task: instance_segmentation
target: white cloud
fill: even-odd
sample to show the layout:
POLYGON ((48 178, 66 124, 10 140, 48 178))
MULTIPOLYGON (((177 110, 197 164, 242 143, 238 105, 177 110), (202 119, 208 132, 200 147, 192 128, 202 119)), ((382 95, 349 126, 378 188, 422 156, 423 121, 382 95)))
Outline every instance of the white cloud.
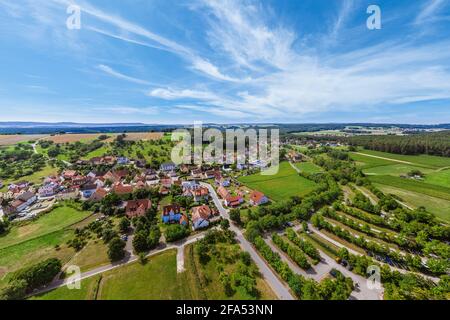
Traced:
POLYGON ((168 100, 188 99, 207 100, 216 99, 217 95, 211 92, 205 91, 190 90, 190 89, 177 90, 170 88, 165 89, 163 88, 158 88, 149 92, 149 96, 163 99, 168 100))
POLYGON ((418 15, 415 20, 415 24, 420 24, 432 19, 438 9, 439 9, 445 4, 445 0, 429 0, 423 7, 422 9, 418 15))
POLYGON ((151 83, 145 80, 140 79, 128 76, 115 70, 110 67, 106 65, 101 64, 96 66, 97 69, 102 71, 107 74, 116 78, 119 79, 138 84, 145 85, 151 85, 151 83))

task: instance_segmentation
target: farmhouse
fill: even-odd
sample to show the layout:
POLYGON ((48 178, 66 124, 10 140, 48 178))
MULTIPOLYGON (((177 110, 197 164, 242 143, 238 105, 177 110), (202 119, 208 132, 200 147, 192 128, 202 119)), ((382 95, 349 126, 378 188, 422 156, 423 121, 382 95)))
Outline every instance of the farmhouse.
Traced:
POLYGON ((254 206, 258 206, 269 202, 268 198, 262 193, 258 191, 253 191, 250 195, 250 203, 254 206))
POLYGON ((152 203, 149 199, 143 199, 141 200, 136 200, 128 201, 126 205, 125 212, 127 216, 127 217, 131 218, 135 217, 144 216, 151 207, 152 203))

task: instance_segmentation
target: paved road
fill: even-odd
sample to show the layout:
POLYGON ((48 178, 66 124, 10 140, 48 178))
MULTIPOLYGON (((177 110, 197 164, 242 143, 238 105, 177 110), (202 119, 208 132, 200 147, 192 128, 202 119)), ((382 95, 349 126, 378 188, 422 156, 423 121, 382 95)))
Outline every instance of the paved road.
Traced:
MULTIPOLYGON (((130 252, 126 250, 126 255, 123 260, 88 271, 81 274, 80 279, 81 280, 92 277, 96 275, 101 274, 114 269, 137 261, 138 257, 134 255, 130 252)), ((148 254, 147 257, 150 257, 172 249, 177 249, 196 242, 198 240, 204 237, 204 233, 202 233, 173 243, 169 245, 160 245, 159 249, 153 251, 148 254)), ((36 295, 44 293, 69 284, 69 279, 57 279, 48 286, 40 290, 34 292, 29 296, 36 295)))
POLYGON ((337 269, 344 275, 351 278, 355 285, 355 289, 352 293, 350 297, 351 300, 383 300, 383 288, 377 289, 370 289, 368 286, 367 279, 361 276, 355 274, 348 270, 343 266, 339 264, 333 259, 318 249, 321 256, 321 260, 317 265, 313 266, 308 270, 304 270, 287 258, 285 254, 275 246, 271 240, 265 239, 266 243, 276 252, 280 255, 283 260, 287 263, 293 271, 305 277, 314 279, 316 281, 320 282, 324 277, 328 276, 331 269, 337 269))
MULTIPOLYGON (((345 248, 349 251, 348 252, 354 255, 363 256, 363 254, 352 249, 347 247, 341 243, 329 237, 321 232, 310 223, 308 223, 308 228, 315 233, 317 233, 319 236, 340 248, 345 248)), ((407 273, 413 273, 428 279, 436 283, 440 281, 440 279, 435 277, 426 275, 421 273, 417 273, 410 271, 394 267, 387 264, 386 264, 390 269, 394 271, 397 271, 404 274, 407 273)), ((383 264, 385 264, 379 261, 378 262, 378 263, 383 264)), ((301 227, 297 227, 297 231, 299 228, 301 227)))
MULTIPOLYGON (((237 227, 232 223, 230 225, 230 229, 236 233, 237 239, 243 249, 249 253, 261 272, 263 276, 279 299, 284 300, 293 300, 295 299, 288 289, 284 284, 277 276, 268 266, 264 260, 260 256, 250 243, 244 236, 241 229, 237 227)), ((229 219, 229 213, 223 206, 217 195, 216 191, 214 189, 211 185, 202 182, 201 185, 207 187, 214 202, 220 213, 224 218, 229 219)))

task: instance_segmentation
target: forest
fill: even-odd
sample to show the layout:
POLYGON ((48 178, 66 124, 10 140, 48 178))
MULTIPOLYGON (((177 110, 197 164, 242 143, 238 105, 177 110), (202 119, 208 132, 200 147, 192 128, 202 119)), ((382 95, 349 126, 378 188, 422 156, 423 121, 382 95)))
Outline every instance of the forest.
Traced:
POLYGON ((450 157, 450 131, 440 131, 442 132, 424 133, 402 136, 395 136, 391 135, 383 136, 355 136, 347 139, 349 143, 354 146, 361 146, 367 149, 391 153, 407 155, 413 155, 424 154, 440 156, 450 157))

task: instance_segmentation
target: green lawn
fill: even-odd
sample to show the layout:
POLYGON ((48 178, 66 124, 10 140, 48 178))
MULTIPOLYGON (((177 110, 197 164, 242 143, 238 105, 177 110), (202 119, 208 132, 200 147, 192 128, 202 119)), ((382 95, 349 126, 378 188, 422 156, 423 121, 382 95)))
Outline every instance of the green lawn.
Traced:
POLYGON ((98 275, 86 279, 81 282, 81 288, 71 290, 65 286, 41 295, 32 297, 31 296, 30 300, 94 300, 96 296, 98 289, 99 283, 101 282, 102 276, 98 275))
POLYGON ((446 169, 446 170, 437 171, 432 173, 426 174, 425 179, 426 183, 440 186, 448 188, 450 188, 450 169, 446 169))
POLYGON ((374 185, 378 188, 383 192, 387 194, 393 194, 401 198, 406 204, 415 208, 421 207, 425 207, 428 212, 433 213, 437 217, 450 223, 450 201, 439 198, 429 196, 424 194, 398 188, 382 184, 375 183, 374 185))
POLYGON ((80 211, 68 206, 59 206, 50 212, 42 216, 36 220, 20 226, 13 226, 8 233, 0 237, 0 249, 20 243, 52 233, 63 229, 88 217, 92 213, 85 211, 80 211))
POLYGON ((386 185, 410 191, 419 193, 433 197, 439 198, 450 201, 450 188, 448 188, 410 179, 403 178, 385 175, 386 176, 370 176, 369 178, 373 183, 377 183, 386 185))
POLYGON ((103 146, 87 154, 87 155, 81 158, 84 160, 89 160, 96 157, 101 157, 105 155, 107 155, 110 150, 110 147, 106 145, 103 146))
POLYGON ((281 162, 278 174, 271 176, 265 176, 258 173, 253 175, 240 177, 238 180, 252 189, 254 189, 264 193, 272 200, 279 201, 288 199, 292 196, 303 196, 313 191, 316 187, 316 183, 302 177, 292 168, 288 162, 281 162))
POLYGON ((11 273, 25 266, 34 264, 51 257, 59 258, 64 263, 68 261, 74 255, 74 250, 66 246, 65 244, 69 239, 73 237, 73 230, 61 230, 52 233, 1 249, 0 250, 0 271, 0 287, 6 284, 11 273), (57 244, 61 247, 57 250, 54 248, 57 244))
MULTIPOLYGON (((248 298, 237 291, 233 297, 226 297, 223 287, 219 279, 219 274, 215 268, 214 262, 210 263, 205 267, 199 267, 199 262, 193 255, 189 255, 189 250, 192 250, 192 246, 186 247, 185 265, 186 271, 182 273, 177 273, 176 264, 176 250, 170 250, 149 258, 145 265, 136 262, 104 273, 100 276, 95 276, 81 281, 81 290, 70 290, 66 287, 62 287, 47 293, 31 298, 38 300, 92 300, 96 297, 99 300, 190 300, 213 299, 244 299, 248 298), (205 278, 208 282, 200 284, 205 278)), ((262 279, 258 279, 257 286, 263 299, 275 299, 274 295, 267 285, 262 279)))
POLYGON ((309 173, 311 174, 320 173, 324 171, 318 166, 311 162, 298 162, 300 163, 295 163, 295 166, 303 172, 309 173))

